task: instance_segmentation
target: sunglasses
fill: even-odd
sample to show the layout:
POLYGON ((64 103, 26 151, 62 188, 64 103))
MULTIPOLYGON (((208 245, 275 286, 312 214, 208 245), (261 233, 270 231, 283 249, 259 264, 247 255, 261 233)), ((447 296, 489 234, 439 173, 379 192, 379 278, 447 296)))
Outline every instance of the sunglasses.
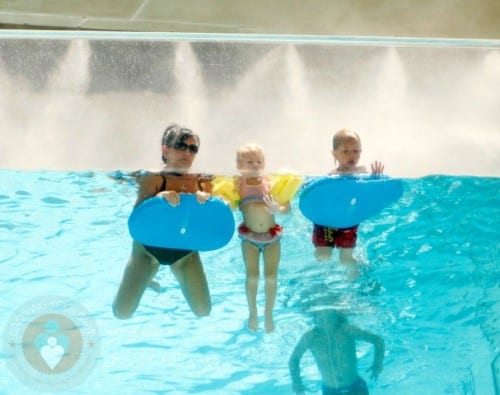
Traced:
POLYGON ((173 148, 178 151, 188 151, 193 154, 199 153, 198 152, 199 148, 198 145, 194 144, 187 144, 183 142, 178 142, 174 144, 173 148))

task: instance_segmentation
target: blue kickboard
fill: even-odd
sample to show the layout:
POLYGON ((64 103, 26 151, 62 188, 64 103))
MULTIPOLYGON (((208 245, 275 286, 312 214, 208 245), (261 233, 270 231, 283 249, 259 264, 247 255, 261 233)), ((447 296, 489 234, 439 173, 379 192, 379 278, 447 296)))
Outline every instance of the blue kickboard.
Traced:
POLYGON ((135 208, 130 215, 128 222, 129 231, 133 239, 145 245, 158 247, 199 251, 208 251, 220 248, 227 244, 232 237, 235 229, 234 216, 229 206, 219 198, 211 197, 203 204, 198 203, 194 194, 180 194, 180 204, 172 207, 163 197, 155 197, 148 199, 135 208))
POLYGON ((377 214, 386 207, 400 199, 403 193, 403 186, 401 180, 384 176, 380 177, 364 175, 343 176, 325 176, 314 180, 304 186, 299 199, 299 207, 304 216, 315 224, 336 228, 346 228, 358 225, 361 222, 377 214))

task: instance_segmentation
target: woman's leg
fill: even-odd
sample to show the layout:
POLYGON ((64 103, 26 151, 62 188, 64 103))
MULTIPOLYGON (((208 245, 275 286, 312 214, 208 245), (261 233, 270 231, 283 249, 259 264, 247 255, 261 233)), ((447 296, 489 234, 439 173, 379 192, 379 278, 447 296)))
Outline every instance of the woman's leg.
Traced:
POLYGON ((171 265, 171 269, 179 283, 184 296, 193 313, 197 316, 209 316, 211 309, 211 300, 207 281, 200 257, 198 252, 193 252, 171 265))
POLYGON ((256 331, 258 328, 258 315, 256 301, 256 297, 258 288, 259 276, 259 256, 260 252, 258 248, 252 244, 246 241, 242 241, 242 253, 245 265, 246 273, 245 287, 246 295, 249 311, 248 325, 249 329, 256 331))
POLYGON ((265 329, 268 333, 274 331, 274 327, 273 314, 277 290, 277 274, 280 258, 280 242, 278 241, 266 246, 264 250, 264 254, 265 298, 266 299, 265 306, 265 329))
POLYGON ((131 255, 127 264, 116 296, 113 303, 113 312, 116 318, 126 319, 131 317, 137 308, 144 292, 146 288, 157 272, 159 264, 144 248, 140 243, 133 242, 131 255))

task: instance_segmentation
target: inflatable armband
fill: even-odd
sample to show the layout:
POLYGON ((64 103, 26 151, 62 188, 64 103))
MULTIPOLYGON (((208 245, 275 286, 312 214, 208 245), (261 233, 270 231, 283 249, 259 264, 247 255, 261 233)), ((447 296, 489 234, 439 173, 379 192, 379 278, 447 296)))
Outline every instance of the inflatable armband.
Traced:
POLYGON ((271 181, 271 188, 270 192, 277 200, 280 205, 286 204, 287 202, 291 202, 294 196, 297 192, 302 183, 302 178, 295 175, 288 174, 286 175, 276 175, 270 177, 271 181))
POLYGON ((227 202, 232 209, 237 208, 240 198, 237 188, 235 186, 235 182, 234 177, 224 176, 216 176, 212 181, 212 194, 221 198, 227 202))
MULTIPOLYGON (((279 204, 283 205, 292 200, 302 183, 302 178, 295 175, 288 175, 275 175, 269 177, 271 186, 270 192, 277 200, 279 204)), ((217 176, 212 181, 212 194, 225 200, 233 209, 237 207, 240 200, 240 196, 236 184, 235 178, 226 176, 217 176)))

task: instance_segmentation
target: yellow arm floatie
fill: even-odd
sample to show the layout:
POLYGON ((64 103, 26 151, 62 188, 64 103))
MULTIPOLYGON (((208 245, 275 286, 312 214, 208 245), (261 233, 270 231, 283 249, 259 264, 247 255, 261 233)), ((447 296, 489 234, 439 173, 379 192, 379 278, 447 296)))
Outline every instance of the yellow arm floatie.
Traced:
POLYGON ((271 188, 270 192, 277 200, 280 205, 283 205, 292 200, 295 194, 296 194, 302 183, 302 178, 298 176, 290 174, 280 175, 270 176, 271 182, 271 188))
POLYGON ((219 197, 225 200, 229 204, 232 209, 235 209, 238 205, 240 198, 238 190, 235 184, 235 178, 226 176, 216 176, 212 181, 212 195, 219 197))

